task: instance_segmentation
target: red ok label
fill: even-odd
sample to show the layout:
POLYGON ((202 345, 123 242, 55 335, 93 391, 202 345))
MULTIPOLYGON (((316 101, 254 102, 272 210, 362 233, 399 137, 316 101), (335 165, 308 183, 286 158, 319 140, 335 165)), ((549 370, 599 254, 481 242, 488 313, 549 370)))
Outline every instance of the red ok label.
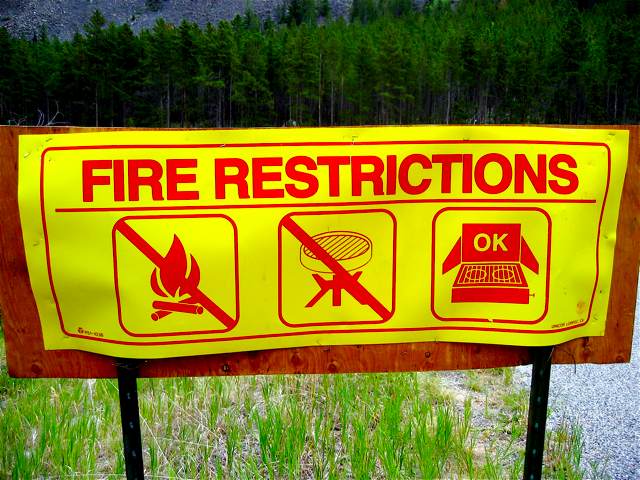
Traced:
POLYGON ((521 233, 521 224, 477 224, 463 224, 462 229, 462 262, 490 262, 494 261, 507 262, 516 262, 520 260, 521 233))

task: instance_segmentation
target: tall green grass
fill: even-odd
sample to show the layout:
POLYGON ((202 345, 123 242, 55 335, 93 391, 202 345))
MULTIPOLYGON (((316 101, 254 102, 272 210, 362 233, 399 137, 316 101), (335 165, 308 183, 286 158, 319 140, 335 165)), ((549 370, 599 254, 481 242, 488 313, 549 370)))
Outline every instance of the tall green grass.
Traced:
MULTIPOLYGON (((522 455, 527 395, 510 385, 511 373, 474 372, 473 386, 461 397, 442 383, 443 374, 429 373, 283 376, 223 378, 144 379, 138 380, 145 465, 149 478, 287 479, 292 478, 342 479, 398 478, 518 478, 522 473, 522 455), (491 405, 478 408, 478 401, 491 397, 491 405)), ((8 378, 5 365, 0 362, 0 478, 68 477, 122 477, 124 470, 117 390, 114 380, 29 380, 8 378)), ((581 478, 580 439, 575 430, 567 429, 554 437, 546 472, 563 472, 559 478, 581 478)))

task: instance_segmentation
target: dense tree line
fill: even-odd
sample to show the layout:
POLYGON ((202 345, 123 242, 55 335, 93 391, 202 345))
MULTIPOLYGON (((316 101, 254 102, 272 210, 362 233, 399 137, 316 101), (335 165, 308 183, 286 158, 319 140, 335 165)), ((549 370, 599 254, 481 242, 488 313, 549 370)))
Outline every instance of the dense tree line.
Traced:
POLYGON ((203 28, 187 21, 175 26, 159 20, 153 28, 136 35, 128 25, 107 25, 103 16, 97 11, 83 30, 67 42, 48 37, 45 31, 32 39, 14 38, 0 28, 0 122, 14 124, 61 124, 115 126, 174 126, 215 127, 277 125, 329 125, 419 123, 619 123, 640 121, 640 8, 636 0, 585 1, 560 0, 463 0, 452 6, 449 2, 435 0, 418 9, 412 0, 354 0, 350 19, 330 19, 327 1, 291 0, 282 8, 281 22, 261 21, 253 12, 203 28))

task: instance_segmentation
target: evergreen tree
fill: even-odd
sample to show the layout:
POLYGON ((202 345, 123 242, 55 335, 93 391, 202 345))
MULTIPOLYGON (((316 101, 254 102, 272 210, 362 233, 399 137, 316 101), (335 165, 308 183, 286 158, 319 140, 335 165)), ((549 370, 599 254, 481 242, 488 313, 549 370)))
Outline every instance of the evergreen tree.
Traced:
POLYGON ((100 11, 96 10, 85 27, 86 37, 86 53, 83 76, 87 79, 93 90, 93 103, 95 115, 95 126, 99 126, 100 120, 101 103, 105 95, 105 91, 108 86, 106 80, 108 73, 108 67, 105 59, 109 57, 111 53, 110 45, 108 45, 108 38, 104 31, 106 24, 106 20, 100 11))
POLYGON ((331 9, 330 5, 329 0, 318 0, 317 3, 317 11, 318 15, 325 18, 325 19, 329 17, 331 13, 331 9))
POLYGON ((12 80, 16 77, 16 73, 12 70, 13 62, 12 55, 14 40, 13 42, 6 28, 0 26, 0 121, 7 119, 10 116, 13 106, 11 102, 12 97, 11 86, 12 80))
POLYGON ((353 0, 350 15, 351 21, 359 21, 363 23, 371 22, 378 18, 380 12, 376 0, 353 0))
POLYGON ((240 63, 246 67, 239 72, 239 77, 235 85, 235 89, 233 93, 233 98, 238 114, 236 124, 240 126, 254 126, 268 123, 272 115, 272 96, 267 81, 267 57, 264 37, 257 33, 252 32, 242 38, 241 56, 240 63))
POLYGON ((299 25, 303 23, 310 24, 315 24, 317 20, 318 14, 316 0, 289 0, 287 11, 287 23, 294 25, 299 25))
POLYGON ((158 106, 158 119, 156 123, 167 127, 171 127, 174 82, 177 77, 177 38, 174 27, 159 18, 149 35, 145 35, 144 42, 145 56, 142 62, 146 73, 145 82, 152 90, 158 106))
POLYGON ((183 127, 194 124, 192 116, 196 108, 197 100, 196 82, 198 78, 199 70, 199 66, 196 53, 197 43, 200 30, 193 24, 184 20, 179 26, 177 38, 177 47, 176 84, 179 90, 179 96, 180 126, 183 127))

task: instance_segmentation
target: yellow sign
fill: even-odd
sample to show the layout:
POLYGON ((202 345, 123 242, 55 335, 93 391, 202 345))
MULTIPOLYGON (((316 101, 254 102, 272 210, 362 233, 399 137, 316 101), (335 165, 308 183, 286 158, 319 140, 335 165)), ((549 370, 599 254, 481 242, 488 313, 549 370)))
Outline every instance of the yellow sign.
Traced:
POLYGON ((121 357, 152 358, 313 345, 446 341, 524 345, 550 345, 583 336, 603 335, 606 320, 619 206, 628 153, 628 131, 519 127, 372 127, 368 128, 268 129, 208 131, 127 131, 20 137, 19 205, 28 265, 47 349, 79 349, 121 357))

